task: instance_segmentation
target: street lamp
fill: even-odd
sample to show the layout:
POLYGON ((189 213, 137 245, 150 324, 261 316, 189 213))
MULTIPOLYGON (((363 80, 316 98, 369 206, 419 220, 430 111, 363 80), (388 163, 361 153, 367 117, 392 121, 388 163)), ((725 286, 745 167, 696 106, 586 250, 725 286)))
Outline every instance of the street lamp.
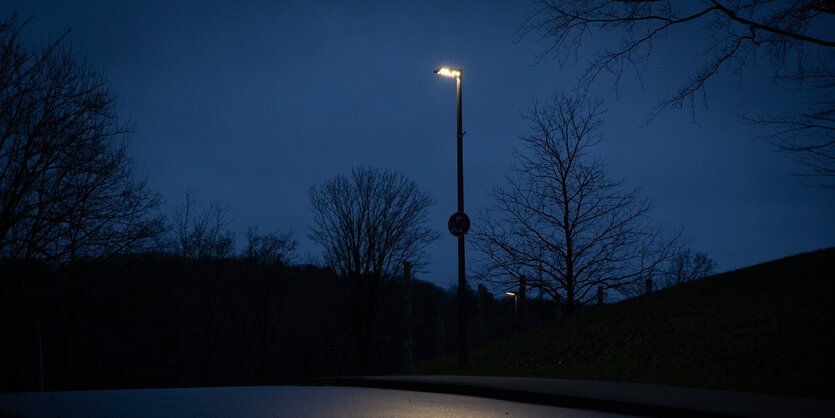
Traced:
POLYGON ((507 290, 506 295, 513 296, 514 298, 514 313, 515 311, 514 317, 518 319, 518 296, 519 296, 517 292, 508 291, 507 290))
POLYGON ((469 219, 464 212, 463 183, 463 141, 462 120, 462 70, 442 67, 435 70, 435 74, 455 78, 457 82, 456 96, 457 100, 457 174, 458 210, 450 218, 448 225, 451 233, 458 238, 458 299, 459 311, 458 315, 459 325, 458 347, 459 351, 459 366, 464 368, 467 364, 467 331, 466 308, 465 247, 464 236, 468 230, 470 224, 469 219))

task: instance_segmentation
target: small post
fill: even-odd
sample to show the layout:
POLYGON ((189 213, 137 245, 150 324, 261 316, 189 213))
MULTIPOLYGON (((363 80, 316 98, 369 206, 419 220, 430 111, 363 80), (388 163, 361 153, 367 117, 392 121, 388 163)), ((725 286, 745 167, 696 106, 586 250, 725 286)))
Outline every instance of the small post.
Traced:
POLYGON ((524 330, 525 324, 525 317, 526 295, 526 276, 521 275, 518 295, 519 299, 518 306, 518 313, 519 327, 524 330))
POLYGON ((485 342, 487 333, 486 316, 486 308, 487 290, 484 284, 479 283, 478 286, 477 298, 478 308, 477 314, 478 318, 478 339, 479 343, 485 342))
POLYGON ((443 291, 436 295, 436 329, 435 342, 436 354, 441 355, 447 354, 446 347, 446 325, 444 321, 445 315, 444 308, 445 304, 442 299, 443 295, 443 291))
POLYGON ((603 288, 602 286, 598 286, 597 289, 597 301, 598 305, 603 305, 604 303, 604 295, 603 288))
POLYGON ((645 294, 649 294, 653 292, 653 284, 652 279, 646 279, 645 286, 645 294))
POLYGON ((43 341, 41 327, 39 322, 37 322, 36 325, 37 334, 39 347, 39 391, 42 392, 44 391, 43 364, 43 341))
POLYGON ((478 303, 477 309, 480 311, 484 309, 484 302, 483 300, 485 296, 486 290, 485 286, 482 284, 478 284, 477 301, 477 305, 478 303))
POLYGON ((411 263, 407 261, 404 264, 404 269, 405 311, 407 331, 406 339, 404 342, 404 346, 406 353, 406 368, 407 370, 412 368, 414 364, 413 351, 413 341, 412 330, 413 326, 412 321, 412 292, 411 263))

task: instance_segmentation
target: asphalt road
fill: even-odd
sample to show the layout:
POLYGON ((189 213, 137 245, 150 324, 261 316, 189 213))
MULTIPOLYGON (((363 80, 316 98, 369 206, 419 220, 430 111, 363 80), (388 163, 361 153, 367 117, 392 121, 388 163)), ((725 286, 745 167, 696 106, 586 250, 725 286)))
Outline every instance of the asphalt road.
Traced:
POLYGON ((801 417, 805 418, 820 417, 835 418, 835 400, 757 393, 636 383, 544 378, 439 375, 435 376, 405 376, 373 376, 311 379, 312 384, 379 388, 434 392, 484 397, 524 403, 556 406, 655 417, 753 417, 772 418, 801 417))
POLYGON ((235 387, 54 392, 0 394, 0 417, 15 416, 34 417, 181 417, 185 416, 208 417, 364 417, 370 416, 407 417, 554 417, 576 418, 597 417, 623 417, 627 415, 587 411, 552 406, 529 404, 460 395, 354 387, 320 387, 271 386, 267 387, 235 387))

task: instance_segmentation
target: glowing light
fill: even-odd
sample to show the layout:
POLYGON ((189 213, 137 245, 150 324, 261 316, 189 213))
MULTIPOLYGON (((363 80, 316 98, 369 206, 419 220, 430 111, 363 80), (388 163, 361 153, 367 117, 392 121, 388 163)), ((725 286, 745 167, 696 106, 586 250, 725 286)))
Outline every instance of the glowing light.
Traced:
POLYGON ((435 73, 441 75, 449 77, 453 77, 456 78, 461 77, 462 73, 462 70, 458 69, 451 69, 447 67, 442 67, 436 70, 435 69, 435 73))
POLYGON ((511 292, 509 291, 504 293, 506 293, 506 295, 515 296, 516 296, 516 292, 511 292))

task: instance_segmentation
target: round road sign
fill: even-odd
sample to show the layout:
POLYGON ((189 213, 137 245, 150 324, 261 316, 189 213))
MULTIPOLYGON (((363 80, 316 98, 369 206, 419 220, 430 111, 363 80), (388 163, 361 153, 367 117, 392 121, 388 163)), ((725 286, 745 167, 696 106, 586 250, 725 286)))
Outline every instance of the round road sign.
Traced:
POLYGON ((448 227, 451 234, 458 237, 464 236, 468 231, 470 226, 470 221, 467 215, 463 212, 457 212, 452 214, 448 222, 448 227))

